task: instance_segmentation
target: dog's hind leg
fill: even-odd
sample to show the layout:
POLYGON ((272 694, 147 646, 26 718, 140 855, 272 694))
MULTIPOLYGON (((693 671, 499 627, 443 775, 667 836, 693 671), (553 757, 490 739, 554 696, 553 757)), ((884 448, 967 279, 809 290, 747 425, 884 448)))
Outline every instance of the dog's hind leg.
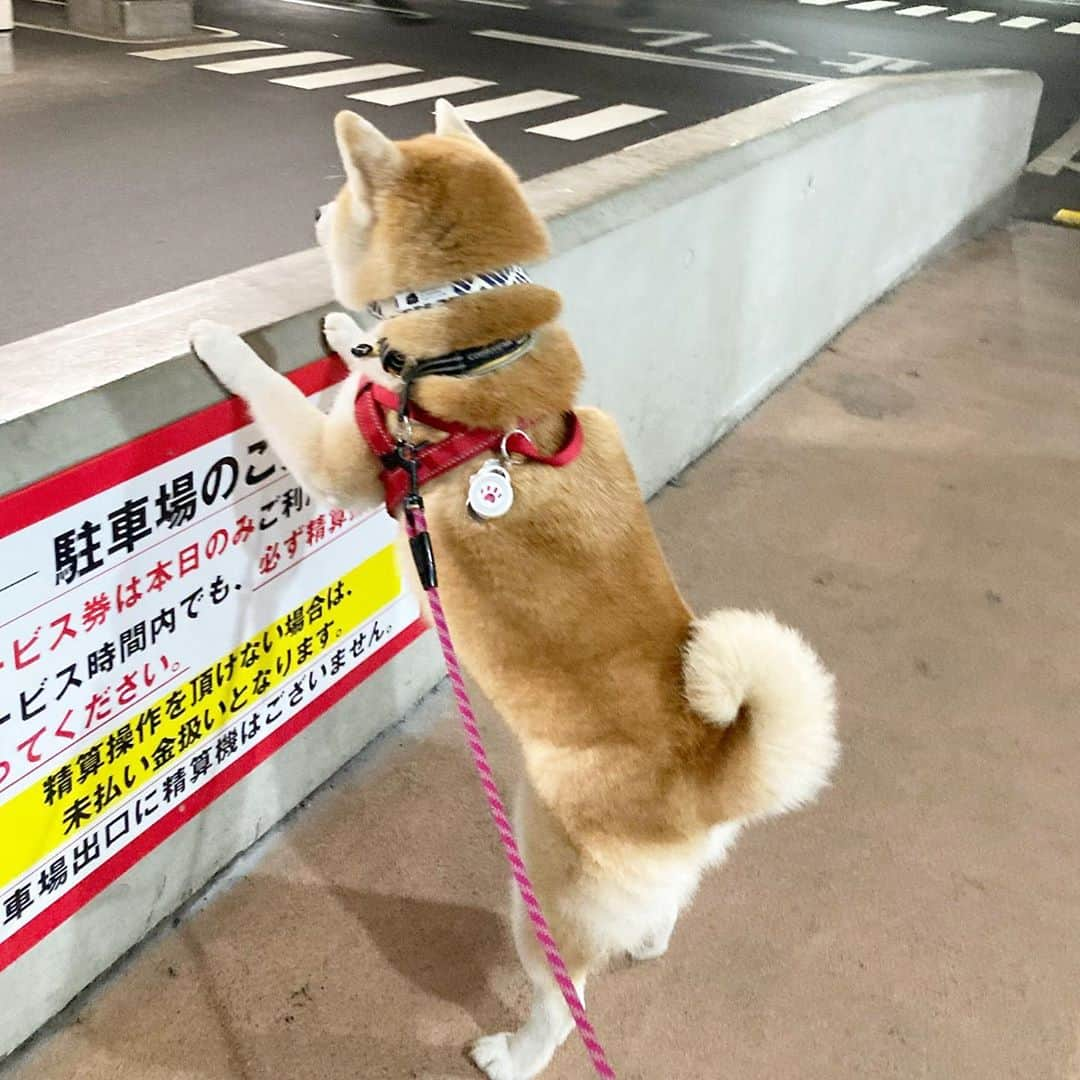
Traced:
POLYGON ((674 904, 657 921, 655 928, 645 935, 639 944, 629 950, 630 957, 635 961, 644 962, 660 958, 667 953, 679 913, 678 908, 674 904))
POLYGON ((191 328, 190 339, 193 350, 227 389, 244 399, 252 417, 290 473, 314 497, 359 509, 376 507, 382 499, 376 466, 352 417, 357 375, 348 379, 329 416, 323 413, 291 382, 268 366, 237 334, 216 323, 200 321, 191 328))
MULTIPOLYGON (((471 1048, 472 1061, 492 1080, 530 1080, 542 1072, 558 1048, 573 1031, 574 1023, 561 991, 555 981, 520 898, 515 892, 513 906, 514 935, 520 958, 532 985, 533 999, 529 1017, 518 1031, 482 1037, 471 1048)), ((587 967, 579 952, 564 947, 564 958, 579 996, 583 1000, 587 967)), ((553 928, 557 938, 567 939, 553 928)))

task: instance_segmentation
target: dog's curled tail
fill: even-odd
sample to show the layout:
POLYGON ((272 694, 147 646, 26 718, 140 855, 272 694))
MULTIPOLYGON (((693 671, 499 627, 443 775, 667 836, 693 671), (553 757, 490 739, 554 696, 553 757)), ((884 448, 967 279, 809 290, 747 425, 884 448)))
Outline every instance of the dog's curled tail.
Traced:
POLYGON ((835 731, 834 679, 798 631, 779 623, 771 614, 722 609, 694 622, 684 658, 685 691, 690 706, 709 724, 718 729, 707 782, 708 802, 719 819, 766 817, 792 810, 813 800, 828 781, 840 753, 835 731))

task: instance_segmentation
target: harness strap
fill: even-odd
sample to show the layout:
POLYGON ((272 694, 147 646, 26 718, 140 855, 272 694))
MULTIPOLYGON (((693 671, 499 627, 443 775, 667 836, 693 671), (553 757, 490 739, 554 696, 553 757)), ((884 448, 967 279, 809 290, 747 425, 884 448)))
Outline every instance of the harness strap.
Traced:
MULTIPOLYGON (((516 431, 507 435, 497 430, 479 429, 434 417, 413 405, 410 409, 410 418, 415 422, 446 434, 446 439, 417 447, 414 454, 420 487, 473 458, 500 448, 505 437, 507 452, 554 467, 563 467, 578 458, 584 443, 584 433, 576 413, 568 413, 569 433, 563 447, 553 455, 542 455, 524 432, 516 431)), ((387 509, 392 513, 399 507, 408 491, 409 475, 399 454, 398 441, 389 429, 388 416, 398 410, 398 397, 394 392, 371 381, 361 383, 355 402, 355 416, 364 440, 384 465, 379 477, 384 487, 387 509)))

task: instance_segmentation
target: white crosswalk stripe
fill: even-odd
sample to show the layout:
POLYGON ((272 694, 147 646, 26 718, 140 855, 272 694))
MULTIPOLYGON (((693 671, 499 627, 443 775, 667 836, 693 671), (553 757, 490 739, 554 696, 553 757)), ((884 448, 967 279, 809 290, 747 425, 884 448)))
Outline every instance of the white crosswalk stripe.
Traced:
MULTIPOLYGON (((961 9, 944 5, 912 3, 908 0, 846 0, 796 0, 798 4, 822 7, 832 7, 841 4, 848 10, 863 12, 882 12, 914 18, 924 18, 941 15, 948 22, 960 24, 979 24, 993 21, 995 26, 1013 30, 1026 30, 1040 27, 1067 35, 1080 35, 1080 21, 1073 21, 1055 26, 1049 17, 1026 15, 1008 17, 1006 12, 981 9, 961 9)), ((1080 4, 1080 0, 1042 0, 1047 3, 1066 4, 1080 4)))
POLYGON ((1061 137, 1028 164, 1027 171, 1049 176, 1055 176, 1066 169, 1080 173, 1080 163, 1073 161, 1080 153, 1080 118, 1061 137))
POLYGON ((310 65, 335 61, 353 59, 347 55, 330 52, 316 51, 304 51, 293 53, 278 54, 267 57, 258 57, 212 64, 196 65, 199 69, 232 75, 291 67, 310 65))
MULTIPOLYGON (((294 89, 313 90, 390 80, 421 73, 422 69, 397 63, 341 63, 355 60, 346 54, 315 50, 289 51, 285 44, 254 39, 232 39, 136 51, 128 55, 159 61, 199 60, 221 55, 258 52, 262 55, 195 64, 196 69, 231 75, 256 74, 300 67, 322 67, 318 70, 272 77, 266 82, 294 89)), ((606 107, 527 128, 528 132, 554 139, 575 142, 636 125, 665 114, 665 110, 624 103, 606 107)), ((347 99, 385 106, 404 105, 496 86, 494 80, 458 75, 359 90, 344 95, 347 99)), ((475 124, 527 114, 582 100, 578 94, 546 89, 532 89, 472 101, 456 106, 464 119, 475 124)), ((799 0, 806 3, 822 5, 844 3, 858 10, 871 10, 898 5, 903 0, 827 0, 799 0)))
POLYGON ((642 122, 648 119, 665 114, 664 110, 621 104, 547 124, 526 129, 528 132, 568 141, 576 141, 642 122))
POLYGON ((389 106, 402 104, 464 92, 496 84, 491 81, 461 76, 455 76, 397 87, 362 92, 346 95, 351 99, 389 106))
POLYGON ((1020 16, 1002 22, 998 25, 1008 28, 1025 30, 1047 22, 1046 18, 1027 16, 1020 16))
POLYGON ((497 119, 545 108, 579 99, 578 95, 544 90, 533 90, 455 107, 458 114, 467 121, 474 123, 497 119))
POLYGON ((233 39, 186 46, 171 47, 128 53, 132 56, 162 61, 193 58, 240 52, 285 49, 286 45, 255 40, 239 40, 233 39))
POLYGON ((301 75, 278 78, 267 80, 276 84, 303 89, 314 89, 372 81, 419 72, 421 69, 390 63, 346 67, 301 75))

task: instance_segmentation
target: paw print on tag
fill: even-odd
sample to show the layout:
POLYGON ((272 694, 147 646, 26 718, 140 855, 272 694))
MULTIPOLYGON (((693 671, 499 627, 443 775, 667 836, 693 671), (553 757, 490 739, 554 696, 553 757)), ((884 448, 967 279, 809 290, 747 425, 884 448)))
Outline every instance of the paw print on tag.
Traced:
POLYGON ((467 505, 474 515, 485 520, 503 516, 513 505, 513 490, 508 471, 497 463, 489 461, 471 478, 467 505))

